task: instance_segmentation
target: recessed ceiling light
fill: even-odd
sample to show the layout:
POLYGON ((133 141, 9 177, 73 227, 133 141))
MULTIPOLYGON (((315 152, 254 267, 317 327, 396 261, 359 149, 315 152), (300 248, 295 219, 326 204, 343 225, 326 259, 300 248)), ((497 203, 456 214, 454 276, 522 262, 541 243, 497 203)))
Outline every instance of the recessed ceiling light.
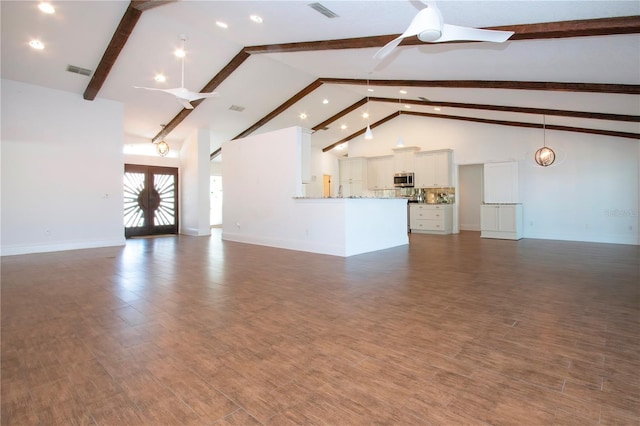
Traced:
POLYGON ((225 28, 224 29, 228 28, 228 24, 227 24, 224 22, 220 21, 216 21, 216 25, 221 28, 225 28))
POLYGON ((329 100, 327 99, 323 99, 322 103, 325 104, 325 105, 329 103, 329 100))
POLYGON ((439 107, 434 107, 435 112, 436 111, 440 111, 442 109, 439 107))
POLYGON ((182 58, 186 56, 186 52, 181 48, 174 50, 174 55, 179 58, 182 58))
POLYGON ((38 7, 42 12, 47 14, 51 14, 55 13, 55 9, 51 3, 45 2, 41 2, 38 6, 38 7))
POLYGON ((340 144, 337 146, 336 147, 337 150, 343 150, 345 147, 345 143, 341 143, 343 144, 340 144))
POLYGON ((368 88, 367 91, 370 92, 374 92, 374 89, 370 88, 368 88))
POLYGON ((404 105, 406 109, 410 109, 411 107, 411 105, 406 104, 404 105))
POLYGON ((263 20, 260 16, 256 15, 251 15, 250 18, 253 22, 260 23, 264 22, 263 21, 263 20))
POLYGON ((154 78, 156 82, 164 82, 166 81, 166 77, 162 74, 156 74, 156 76, 154 78))
POLYGON ((39 40, 32 40, 29 42, 29 46, 35 49, 40 50, 44 49, 44 44, 39 40))
POLYGON ((398 91, 400 92, 398 93, 403 94, 407 94, 407 91, 403 89, 402 89, 398 91))
POLYGON ((346 130, 347 129, 347 125, 346 124, 342 124, 340 128, 343 130, 346 130))
POLYGON ((369 116, 368 112, 364 112, 362 115, 362 118, 366 118, 365 119, 369 117, 369 116))
POLYGON ((301 113, 299 116, 300 119, 305 119, 307 118, 307 114, 305 113, 301 113))

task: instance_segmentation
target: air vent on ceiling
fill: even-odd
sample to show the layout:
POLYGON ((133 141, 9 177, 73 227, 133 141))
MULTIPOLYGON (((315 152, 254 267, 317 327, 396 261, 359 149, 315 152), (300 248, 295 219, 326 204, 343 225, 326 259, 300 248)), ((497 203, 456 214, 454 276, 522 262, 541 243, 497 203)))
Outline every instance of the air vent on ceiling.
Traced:
POLYGON ((84 68, 72 65, 68 65, 66 69, 69 72, 75 73, 86 76, 90 76, 93 72, 89 69, 84 68))
POLYGON ((325 7, 325 6, 318 2, 314 3, 312 3, 308 5, 310 7, 328 18, 334 18, 338 17, 338 15, 332 11, 325 7))
POLYGON ((428 98, 424 97, 419 97, 419 99, 425 102, 431 102, 428 98))
POLYGON ((229 110, 240 112, 244 111, 245 109, 246 108, 241 106, 235 105, 231 105, 229 108, 229 110))
POLYGON ((319 129, 325 131, 329 130, 329 127, 327 126, 323 127, 319 129))

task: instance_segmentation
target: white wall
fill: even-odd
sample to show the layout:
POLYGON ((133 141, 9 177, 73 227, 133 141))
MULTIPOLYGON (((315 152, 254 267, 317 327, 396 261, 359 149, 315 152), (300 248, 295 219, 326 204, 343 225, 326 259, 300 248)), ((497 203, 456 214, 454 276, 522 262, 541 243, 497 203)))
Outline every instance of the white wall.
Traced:
POLYGON ((124 244, 123 205, 123 105, 117 102, 100 99, 86 101, 79 95, 2 79, 1 180, 2 217, 1 221, 2 255, 31 253, 119 245, 124 244))
POLYGON ((374 156, 391 154, 399 135, 403 136, 405 146, 417 146, 424 150, 450 148, 454 150, 456 164, 475 164, 497 161, 515 160, 519 162, 521 200, 524 206, 525 238, 534 238, 632 244, 640 244, 638 235, 639 185, 640 141, 636 140, 578 133, 547 130, 546 144, 555 150, 557 155, 556 164, 546 168, 537 166, 533 160, 534 153, 543 143, 542 130, 403 115, 374 129, 374 140, 367 141, 361 137, 349 142, 349 156, 374 156))
POLYGON ((292 127, 272 132, 223 143, 224 160, 222 164, 223 194, 223 237, 238 240, 243 236, 260 237, 265 245, 279 246, 276 240, 291 238, 292 229, 296 228, 298 219, 292 215, 292 197, 306 195, 301 179, 301 156, 300 141, 302 128, 292 127))
POLYGON ((179 172, 180 202, 179 218, 180 224, 180 233, 196 236, 210 235, 210 154, 209 150, 210 142, 210 132, 206 129, 198 129, 185 140, 180 151, 180 168, 179 172))

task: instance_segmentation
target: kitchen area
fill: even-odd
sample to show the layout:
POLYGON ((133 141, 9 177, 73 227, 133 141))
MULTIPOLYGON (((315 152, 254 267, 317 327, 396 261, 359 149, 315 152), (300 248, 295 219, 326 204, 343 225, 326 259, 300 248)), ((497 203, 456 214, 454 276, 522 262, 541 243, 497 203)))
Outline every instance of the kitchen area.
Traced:
POLYGON ((523 217, 522 206, 519 202, 518 165, 517 161, 509 161, 480 164, 481 174, 472 181, 458 181, 454 159, 454 151, 450 149, 422 150, 418 147, 394 147, 392 155, 369 157, 345 157, 339 159, 340 182, 339 196, 350 198, 366 197, 377 198, 401 198, 407 200, 407 233, 414 233, 446 235, 459 232, 458 215, 460 207, 455 188, 464 184, 466 190, 475 193, 466 202, 472 202, 477 215, 477 226, 462 229, 480 231, 481 238, 518 239, 523 238, 523 217))
POLYGON ((401 198, 407 200, 407 232, 449 235, 454 231, 454 208, 456 197, 453 175, 453 151, 449 149, 429 151, 422 151, 417 147, 398 147, 393 149, 393 155, 372 157, 348 157, 339 159, 341 196, 346 197, 401 198))

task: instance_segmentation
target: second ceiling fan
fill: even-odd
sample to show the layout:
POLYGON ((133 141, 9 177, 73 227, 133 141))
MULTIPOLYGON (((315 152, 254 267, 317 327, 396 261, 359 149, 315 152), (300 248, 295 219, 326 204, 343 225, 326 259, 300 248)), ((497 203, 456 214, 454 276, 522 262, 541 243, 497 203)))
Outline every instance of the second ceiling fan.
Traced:
POLYGON ((219 96, 216 92, 202 92, 202 93, 190 91, 184 87, 184 66, 185 54, 184 46, 185 48, 186 35, 180 35, 180 39, 182 40, 182 48, 179 55, 177 54, 181 59, 181 87, 177 88, 165 89, 134 86, 134 88, 137 88, 149 90, 166 92, 175 96, 177 101, 186 109, 194 109, 190 102, 200 99, 219 96))

